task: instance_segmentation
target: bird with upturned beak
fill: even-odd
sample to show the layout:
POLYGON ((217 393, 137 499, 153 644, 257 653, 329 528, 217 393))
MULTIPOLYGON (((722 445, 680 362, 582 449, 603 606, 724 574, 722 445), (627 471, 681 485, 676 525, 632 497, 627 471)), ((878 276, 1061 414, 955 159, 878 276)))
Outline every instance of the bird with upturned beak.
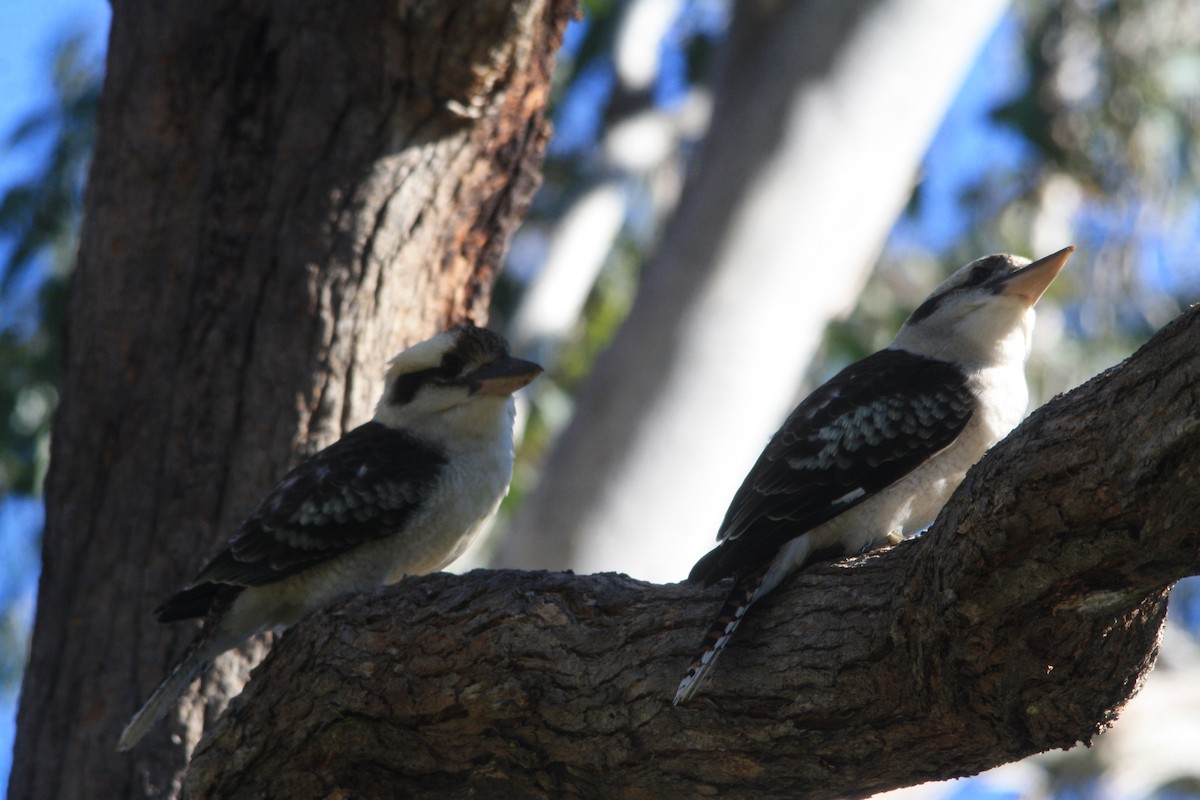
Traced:
POLYGON ((676 705, 692 698, 752 604, 797 570, 813 562, 856 553, 911 536, 928 526, 971 466, 1023 419, 1028 401, 1025 370, 1034 322, 1034 305, 1066 263, 1075 247, 1068 247, 1038 261, 1000 253, 979 259, 954 272, 910 315, 888 347, 842 370, 800 403, 774 435, 733 498, 718 532, 719 545, 696 563, 687 580, 709 586, 731 575, 735 580, 727 599, 697 650, 673 700, 676 705))

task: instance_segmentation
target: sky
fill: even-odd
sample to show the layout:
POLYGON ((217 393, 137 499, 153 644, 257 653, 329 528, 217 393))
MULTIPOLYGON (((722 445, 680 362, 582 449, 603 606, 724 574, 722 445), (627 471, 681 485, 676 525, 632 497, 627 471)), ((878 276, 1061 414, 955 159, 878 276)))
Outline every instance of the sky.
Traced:
MULTIPOLYGON (((90 48, 102 49, 106 38, 110 14, 108 4, 99 0, 38 0, 32 3, 21 0, 0 0, 0 17, 5 21, 0 27, 0 139, 6 139, 20 119, 41 103, 51 90, 49 67, 55 44, 64 37, 78 31, 86 33, 90 48)), ((13 159, 8 152, 0 151, 0 186, 7 186, 16 178, 28 174, 30 163, 27 159, 13 159)))

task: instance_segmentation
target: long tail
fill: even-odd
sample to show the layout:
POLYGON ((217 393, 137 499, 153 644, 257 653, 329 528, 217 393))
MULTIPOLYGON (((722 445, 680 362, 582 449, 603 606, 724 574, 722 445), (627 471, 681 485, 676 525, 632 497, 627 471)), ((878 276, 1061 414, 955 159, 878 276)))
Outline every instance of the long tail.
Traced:
POLYGON ((673 703, 677 705, 690 699, 696 692, 737 628, 749 607, 755 600, 763 583, 769 564, 762 568, 738 577, 719 613, 705 635, 690 664, 688 669, 677 690, 673 703))
POLYGON ((206 670, 210 662, 200 652, 200 645, 204 642, 203 636, 191 645, 137 713, 133 717, 123 731, 117 746, 117 751, 127 751, 136 745, 143 737, 174 705, 178 699, 194 680, 206 670))

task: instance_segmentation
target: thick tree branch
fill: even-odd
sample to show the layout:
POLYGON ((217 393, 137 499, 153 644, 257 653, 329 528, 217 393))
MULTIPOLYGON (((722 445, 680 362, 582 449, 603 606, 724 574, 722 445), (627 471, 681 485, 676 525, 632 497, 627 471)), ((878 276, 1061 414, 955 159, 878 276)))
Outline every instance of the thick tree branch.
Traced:
POLYGON ((721 599, 722 589, 647 585, 617 575, 487 572, 409 580, 381 595, 356 598, 302 624, 287 635, 195 754, 187 784, 192 797, 322 796, 693 797, 732 792, 741 797, 863 796, 887 788, 973 772, 1039 751, 1088 740, 1112 721, 1153 662, 1169 585, 1200 570, 1200 374, 1200 312, 1193 309, 1160 333, 1131 359, 1041 409, 974 469, 927 536, 891 549, 804 572, 755 609, 704 691, 689 707, 673 708, 669 701, 691 650, 721 599))

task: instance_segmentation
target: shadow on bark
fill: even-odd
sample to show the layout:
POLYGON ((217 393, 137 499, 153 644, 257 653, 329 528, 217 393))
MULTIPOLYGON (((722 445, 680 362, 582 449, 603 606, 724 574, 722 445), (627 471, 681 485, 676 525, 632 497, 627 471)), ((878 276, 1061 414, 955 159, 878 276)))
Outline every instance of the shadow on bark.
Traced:
POLYGON ((976 466, 926 535, 893 548, 805 571, 757 606, 703 691, 692 704, 674 709, 669 703, 688 656, 722 598, 722 588, 644 584, 621 576, 487 570, 409 580, 378 595, 353 598, 300 625, 281 642, 195 754, 187 784, 191 797, 328 796, 631 798, 736 795, 740 797, 857 797, 923 781, 965 775, 1040 751, 1087 741, 1113 721, 1153 663, 1171 584, 1200 570, 1200 364, 1200 311, 1192 309, 1158 334, 1133 357, 1039 410, 976 466))

